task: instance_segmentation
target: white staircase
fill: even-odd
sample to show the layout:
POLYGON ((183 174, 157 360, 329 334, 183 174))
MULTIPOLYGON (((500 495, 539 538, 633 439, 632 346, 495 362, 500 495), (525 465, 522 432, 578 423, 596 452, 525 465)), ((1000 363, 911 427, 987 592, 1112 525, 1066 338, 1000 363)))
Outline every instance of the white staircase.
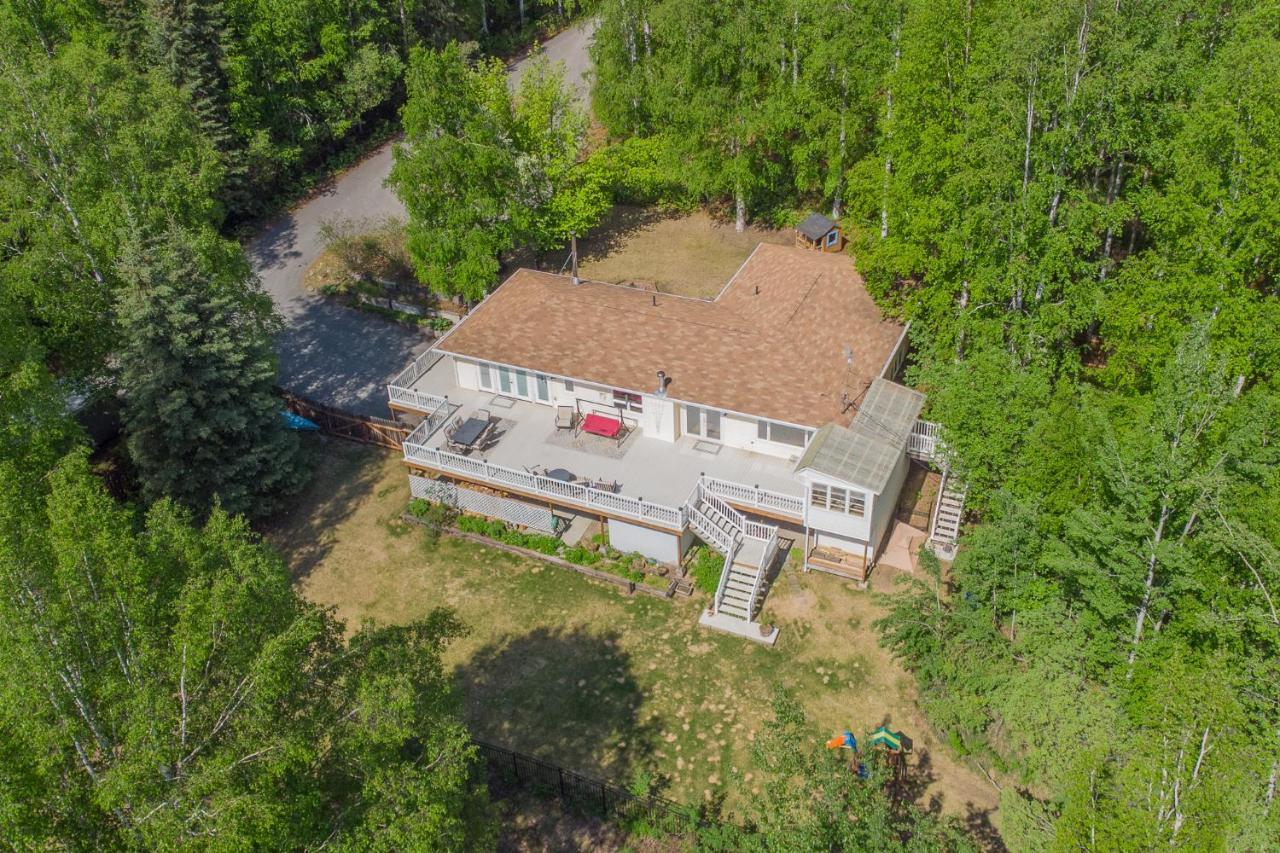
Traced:
POLYGON ((749 623, 753 621, 760 604, 765 575, 777 552, 778 531, 777 527, 747 520, 744 515, 713 493, 699 479, 686 504, 690 526, 706 543, 725 556, 721 578, 711 609, 712 613, 749 623))
POLYGON ((930 532, 930 543, 945 549, 952 549, 958 540, 960 526, 962 519, 967 488, 965 484, 951 474, 949 470, 944 469, 936 503, 934 509, 930 532))

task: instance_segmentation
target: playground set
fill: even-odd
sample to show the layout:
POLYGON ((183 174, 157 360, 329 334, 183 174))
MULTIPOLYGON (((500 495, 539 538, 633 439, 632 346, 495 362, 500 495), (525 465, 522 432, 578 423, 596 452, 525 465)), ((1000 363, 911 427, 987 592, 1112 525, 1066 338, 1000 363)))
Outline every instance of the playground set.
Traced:
MULTIPOLYGON (((897 792, 906 780, 906 756, 912 751, 913 745, 912 740, 905 733, 892 731, 882 724, 867 736, 866 741, 870 747, 883 756, 892 773, 890 784, 897 792)), ((862 759, 863 755, 859 749, 857 740, 850 730, 846 729, 826 742, 827 748, 833 750, 842 749, 849 750, 850 770, 862 778, 867 778, 868 773, 862 759)))

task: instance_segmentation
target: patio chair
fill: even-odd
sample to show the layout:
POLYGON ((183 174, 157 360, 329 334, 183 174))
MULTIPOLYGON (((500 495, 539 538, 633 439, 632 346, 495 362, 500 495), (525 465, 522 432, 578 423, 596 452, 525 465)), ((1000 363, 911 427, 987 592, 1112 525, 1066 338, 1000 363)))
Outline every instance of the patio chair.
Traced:
POLYGON ((490 411, 487 409, 477 409, 474 416, 487 422, 492 422, 492 417, 490 411))
POLYGON ((567 405, 562 405, 556 407, 555 424, 557 430, 567 429, 571 430, 575 427, 576 415, 574 407, 567 405))

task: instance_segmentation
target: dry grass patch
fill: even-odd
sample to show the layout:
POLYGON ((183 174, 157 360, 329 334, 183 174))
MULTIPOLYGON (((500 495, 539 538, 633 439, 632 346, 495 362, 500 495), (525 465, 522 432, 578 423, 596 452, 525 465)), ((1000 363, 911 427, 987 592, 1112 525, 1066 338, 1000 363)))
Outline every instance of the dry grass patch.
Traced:
POLYGON ((584 278, 615 283, 634 284, 663 292, 713 299, 760 242, 792 244, 793 233, 750 226, 739 235, 731 223, 720 222, 702 211, 685 214, 621 206, 614 208, 603 223, 579 241, 580 273, 584 278))
POLYGON ((669 602, 643 596, 627 597, 615 588, 545 565, 444 535, 433 542, 421 529, 398 521, 409 494, 399 458, 375 449, 326 440, 315 479, 292 512, 274 521, 266 534, 287 556, 302 593, 357 626, 369 618, 388 624, 413 619, 438 606, 452 606, 472 629, 446 655, 464 692, 466 715, 477 736, 592 775, 627 783, 641 770, 665 781, 665 794, 688 803, 724 794, 730 812, 758 791, 762 780, 750 761, 750 744, 770 720, 769 701, 774 683, 786 684, 802 698, 813 722, 815 745, 846 725, 859 734, 884 723, 907 731, 916 741, 918 801, 960 816, 994 809, 996 792, 976 772, 952 759, 931 735, 914 704, 911 678, 878 647, 871 624, 880 611, 870 596, 838 578, 783 568, 768 598, 765 618, 783 629, 778 647, 770 649, 696 627, 701 599, 669 602))

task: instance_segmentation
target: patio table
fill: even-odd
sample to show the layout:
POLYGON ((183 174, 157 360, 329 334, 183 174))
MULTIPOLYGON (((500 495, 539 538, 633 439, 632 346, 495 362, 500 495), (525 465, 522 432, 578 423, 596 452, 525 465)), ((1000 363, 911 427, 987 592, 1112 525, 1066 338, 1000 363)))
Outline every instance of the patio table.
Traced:
POLYGON ((583 421, 581 429, 585 432, 608 438, 617 438, 622 430, 622 423, 619 419, 611 418, 593 413, 587 415, 583 421))
POLYGON ((461 424, 449 440, 453 444, 463 447, 472 447, 482 436, 489 424, 487 419, 471 417, 461 424))

